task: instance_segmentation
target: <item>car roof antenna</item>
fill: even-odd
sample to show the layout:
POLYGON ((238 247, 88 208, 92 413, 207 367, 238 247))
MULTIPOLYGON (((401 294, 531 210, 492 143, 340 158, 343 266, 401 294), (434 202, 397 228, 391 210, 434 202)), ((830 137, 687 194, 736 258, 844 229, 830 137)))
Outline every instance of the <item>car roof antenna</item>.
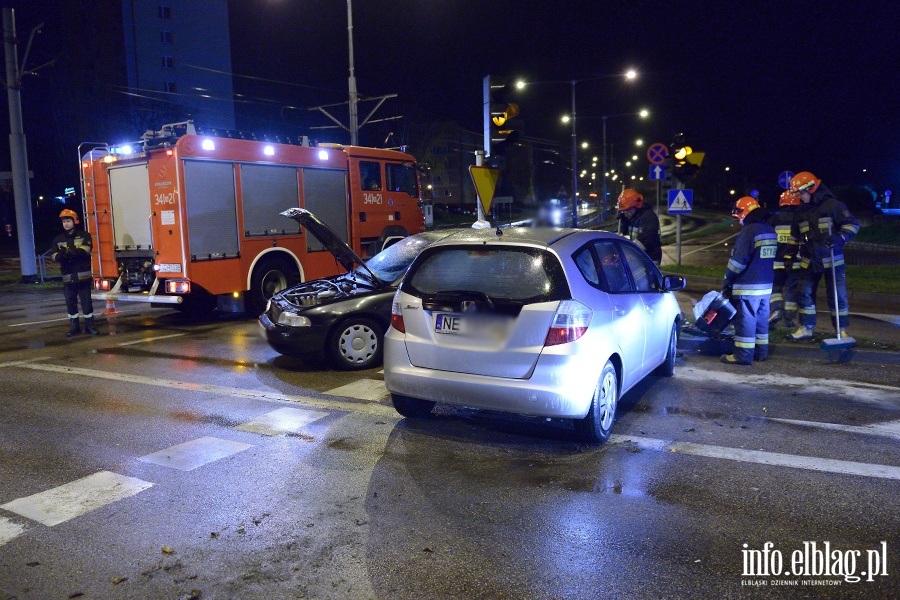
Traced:
POLYGON ((499 237, 503 236, 503 232, 500 226, 498 224, 497 230, 496 228, 495 234, 499 237))

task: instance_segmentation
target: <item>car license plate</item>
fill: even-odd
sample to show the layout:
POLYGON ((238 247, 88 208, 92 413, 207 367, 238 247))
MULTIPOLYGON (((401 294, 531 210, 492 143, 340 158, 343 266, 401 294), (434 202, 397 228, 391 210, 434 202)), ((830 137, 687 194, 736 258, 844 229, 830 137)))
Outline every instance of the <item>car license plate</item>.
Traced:
POLYGON ((443 334, 459 334, 463 333, 463 327, 464 319, 458 315, 438 313, 435 319, 435 332, 443 334))
POLYGON ((510 319, 492 315, 465 315, 438 313, 435 318, 434 332, 438 334, 453 334, 482 339, 502 340, 506 338, 511 323, 510 319))

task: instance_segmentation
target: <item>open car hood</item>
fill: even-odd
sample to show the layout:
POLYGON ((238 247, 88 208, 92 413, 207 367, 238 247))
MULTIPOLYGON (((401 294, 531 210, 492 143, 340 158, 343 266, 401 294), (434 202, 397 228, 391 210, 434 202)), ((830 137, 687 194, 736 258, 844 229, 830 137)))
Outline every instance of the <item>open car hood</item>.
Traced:
POLYGON ((312 213, 305 209, 296 207, 282 211, 280 215, 293 219, 301 225, 331 252, 348 273, 353 271, 357 265, 361 266, 375 282, 379 280, 366 265, 365 261, 361 258, 332 230, 312 213))

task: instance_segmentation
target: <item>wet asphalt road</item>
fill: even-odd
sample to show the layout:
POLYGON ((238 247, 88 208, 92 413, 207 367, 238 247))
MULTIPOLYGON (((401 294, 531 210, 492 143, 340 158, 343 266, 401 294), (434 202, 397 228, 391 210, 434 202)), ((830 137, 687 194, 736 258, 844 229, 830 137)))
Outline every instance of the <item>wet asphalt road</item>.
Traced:
POLYGON ((61 298, 50 292, 0 306, 0 361, 4 387, 0 409, 0 598, 208 598, 620 598, 899 597, 900 392, 895 366, 870 363, 829 364, 822 360, 771 361, 740 370, 719 364, 716 357, 686 350, 672 379, 651 378, 621 399, 614 439, 600 448, 573 443, 570 423, 445 408, 427 420, 404 421, 390 408, 378 370, 343 374, 276 355, 261 338, 253 320, 223 318, 194 323, 164 310, 119 305, 124 314, 100 323, 101 337, 65 340, 61 298), (840 568, 860 574, 884 545, 888 573, 853 583, 839 576, 787 574, 793 553, 828 541, 840 568), (746 575, 745 550, 763 550, 765 542, 784 559, 780 576, 746 575), (257 426, 261 418, 288 410, 295 422, 281 430, 257 426), (99 478, 115 484, 76 493, 71 484, 99 478), (78 513, 47 524, 61 504, 78 513), (177 464, 185 444, 192 465, 177 464))

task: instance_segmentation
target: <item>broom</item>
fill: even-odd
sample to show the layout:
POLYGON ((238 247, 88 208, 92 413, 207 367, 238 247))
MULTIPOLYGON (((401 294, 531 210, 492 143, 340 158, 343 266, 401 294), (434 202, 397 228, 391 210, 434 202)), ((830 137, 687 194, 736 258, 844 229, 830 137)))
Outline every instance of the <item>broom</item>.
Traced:
MULTIPOLYGON (((828 351, 838 351, 841 353, 839 359, 842 362, 850 359, 850 351, 856 344, 856 340, 848 335, 842 337, 840 327, 839 310, 834 253, 833 246, 830 248, 831 258, 832 284, 834 299, 836 338, 832 338, 823 340, 820 345, 820 349, 828 351)), ((829 223, 829 238, 831 235, 831 226, 829 223)))

